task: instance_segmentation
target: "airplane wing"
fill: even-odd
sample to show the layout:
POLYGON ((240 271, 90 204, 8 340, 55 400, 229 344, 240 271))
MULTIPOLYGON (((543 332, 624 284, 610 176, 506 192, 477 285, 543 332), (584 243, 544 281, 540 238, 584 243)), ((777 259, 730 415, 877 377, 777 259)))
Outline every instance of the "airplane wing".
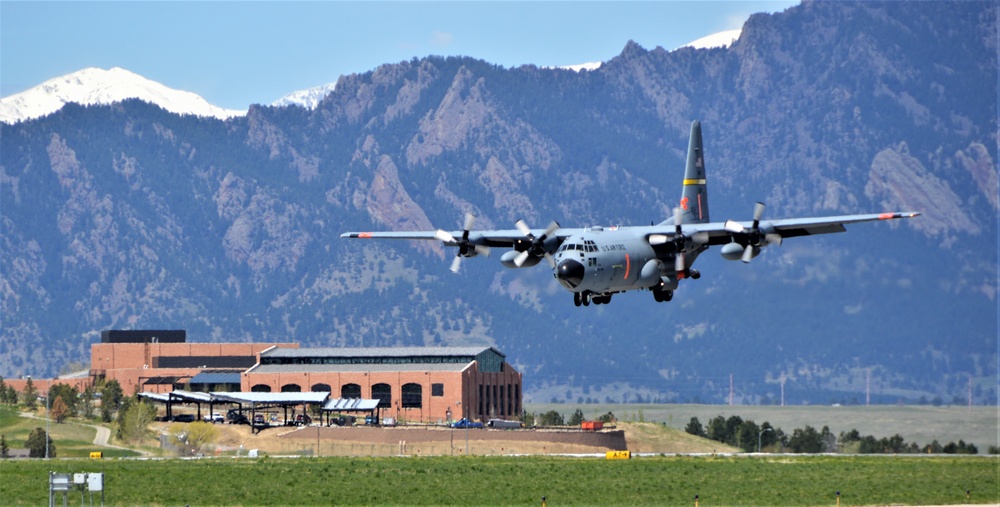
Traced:
POLYGON ((887 213, 833 216, 827 217, 796 218, 760 221, 747 221, 743 222, 729 221, 722 223, 717 222, 713 223, 683 225, 684 234, 689 236, 699 233, 707 233, 709 238, 707 245, 718 245, 730 243, 735 236, 750 233, 756 230, 766 234, 777 234, 783 239, 804 236, 844 232, 846 231, 845 225, 874 221, 890 220, 920 216, 918 212, 893 212, 887 213))
MULTIPOLYGON (((398 231, 376 232, 347 232, 340 235, 341 238, 380 239, 415 240, 433 240, 442 241, 445 246, 460 246, 459 241, 467 231, 442 231, 398 231), (446 234, 449 239, 444 239, 442 232, 446 234)), ((526 236, 522 231, 515 229, 509 230, 477 230, 469 231, 468 240, 470 244, 492 247, 511 247, 517 242, 526 240, 526 236)), ((559 228, 551 236, 560 243, 568 237, 583 230, 578 228, 569 229, 565 228, 559 228)), ((535 237, 540 237, 547 232, 543 229, 530 229, 531 234, 535 237)))

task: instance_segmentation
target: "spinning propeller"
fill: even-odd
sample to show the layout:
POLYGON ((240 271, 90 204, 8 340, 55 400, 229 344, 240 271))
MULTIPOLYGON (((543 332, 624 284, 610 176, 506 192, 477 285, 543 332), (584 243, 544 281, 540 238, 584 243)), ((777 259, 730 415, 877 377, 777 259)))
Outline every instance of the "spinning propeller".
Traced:
POLYGON ((435 233, 435 237, 443 242, 458 245, 458 251, 455 258, 452 262, 449 270, 454 273, 458 273, 461 263, 462 257, 472 257, 478 254, 489 256, 490 251, 489 246, 474 244, 469 240, 470 231, 474 225, 475 220, 475 216, 470 213, 466 213, 463 231, 461 238, 456 238, 449 232, 439 229, 435 233))
POLYGON ((782 241, 781 235, 777 233, 761 231, 759 224, 765 208, 765 204, 761 202, 757 202, 754 207, 752 227, 747 229, 737 222, 729 219, 725 224, 725 229, 731 233, 745 235, 745 241, 739 241, 738 243, 745 246, 741 259, 744 263, 749 263, 752 258, 759 252, 759 248, 771 244, 781 245, 782 241))
POLYGON ((665 234, 653 234, 648 237, 649 244, 653 246, 662 245, 672 241, 676 252, 675 259, 675 271, 682 274, 686 268, 685 253, 690 243, 699 247, 709 242, 709 233, 702 231, 696 233, 689 237, 684 234, 682 230, 684 211, 681 207, 674 208, 674 216, 675 232, 672 237, 665 234))
POLYGON ((517 221, 515 225, 518 230, 529 240, 530 244, 524 251, 522 251, 515 257, 514 262, 516 266, 521 267, 528 260, 529 256, 543 257, 547 260, 551 267, 555 268, 555 262, 551 255, 545 248, 545 240, 555 232, 561 226, 553 220, 541 236, 536 237, 532 234, 531 229, 523 219, 517 221))

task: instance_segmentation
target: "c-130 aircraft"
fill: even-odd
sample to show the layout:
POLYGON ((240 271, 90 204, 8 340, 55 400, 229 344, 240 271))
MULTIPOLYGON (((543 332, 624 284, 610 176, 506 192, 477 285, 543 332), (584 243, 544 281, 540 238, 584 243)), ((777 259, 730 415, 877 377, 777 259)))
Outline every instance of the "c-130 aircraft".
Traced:
POLYGON ((553 275, 565 289, 572 293, 575 306, 610 303, 612 295, 632 290, 649 290, 657 302, 671 301, 681 279, 699 279, 700 273, 692 267, 698 256, 714 245, 720 245, 722 258, 748 263, 768 245, 779 245, 788 238, 846 231, 845 224, 916 217, 918 212, 899 212, 808 218, 762 220, 765 204, 755 203, 752 221, 710 222, 700 121, 693 121, 691 129, 681 200, 671 217, 657 225, 572 228, 563 228, 554 221, 545 229, 532 229, 522 220, 518 220, 513 230, 473 230, 475 217, 467 213, 462 231, 343 232, 341 238, 374 238, 416 240, 439 240, 446 246, 459 248, 450 270, 458 273, 462 258, 489 254, 491 248, 506 248, 499 261, 507 268, 524 268, 534 266, 544 258, 553 270, 553 275))

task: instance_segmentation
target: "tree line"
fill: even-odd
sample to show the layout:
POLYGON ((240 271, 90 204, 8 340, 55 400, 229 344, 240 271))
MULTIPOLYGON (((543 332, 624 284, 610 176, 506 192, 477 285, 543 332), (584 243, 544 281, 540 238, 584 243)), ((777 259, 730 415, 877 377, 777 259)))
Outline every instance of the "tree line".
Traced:
MULTIPOLYGON (((709 420, 704 426, 697 417, 692 417, 684 429, 687 433, 737 447, 746 452, 758 452, 789 451, 795 453, 899 454, 935 453, 954 454, 978 454, 978 448, 973 444, 961 440, 943 445, 936 440, 922 447, 915 442, 908 442, 899 434, 879 439, 871 435, 863 435, 856 429, 834 435, 827 425, 820 430, 808 425, 803 428, 796 428, 789 434, 767 422, 760 425, 751 420, 745 420, 736 415, 726 418, 720 415, 709 420)), ((1000 454, 999 446, 990 446, 989 454, 1000 454)))

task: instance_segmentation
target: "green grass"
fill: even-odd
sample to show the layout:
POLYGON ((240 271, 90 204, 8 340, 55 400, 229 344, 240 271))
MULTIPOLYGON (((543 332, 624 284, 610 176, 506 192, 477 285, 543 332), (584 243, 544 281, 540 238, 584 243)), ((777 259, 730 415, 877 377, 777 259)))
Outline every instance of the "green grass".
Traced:
POLYGON ((1000 503, 1000 457, 791 456, 760 457, 654 457, 611 462, 600 458, 506 457, 355 458, 152 460, 36 460, 0 463, 0 497, 9 505, 39 505, 47 500, 47 472, 104 472, 107 505, 387 505, 539 505, 543 494, 551 505, 631 504, 636 505, 693 505, 694 495, 699 495, 701 506, 734 505, 834 505, 836 490, 841 492, 841 505, 947 505, 967 502, 965 491, 971 489, 971 503, 1000 503))
POLYGON ((704 426, 711 418, 721 415, 727 418, 734 415, 760 423, 767 421, 789 434, 795 429, 810 425, 818 430, 828 425, 834 435, 856 429, 863 435, 872 435, 879 439, 899 434, 908 442, 915 442, 922 446, 936 439, 943 445, 950 441, 973 443, 978 447, 980 454, 986 454, 990 445, 1000 445, 997 429, 1000 425, 1000 413, 995 406, 976 406, 971 408, 964 406, 898 406, 894 405, 856 406, 770 406, 748 405, 740 406, 672 404, 526 404, 525 409, 530 412, 542 413, 553 409, 567 417, 580 407, 587 418, 594 418, 611 410, 619 420, 637 420, 640 416, 646 421, 660 422, 682 430, 692 417, 697 417, 704 426))
MULTIPOLYGON (((93 444, 97 430, 72 419, 60 424, 50 421, 49 428, 56 450, 56 457, 88 457, 91 451, 101 451, 107 457, 139 456, 138 452, 100 447, 93 444)), ((23 448, 28 437, 35 428, 46 428, 46 420, 42 420, 22 417, 16 408, 8 406, 0 406, 0 431, 4 436, 9 448, 23 448)))

